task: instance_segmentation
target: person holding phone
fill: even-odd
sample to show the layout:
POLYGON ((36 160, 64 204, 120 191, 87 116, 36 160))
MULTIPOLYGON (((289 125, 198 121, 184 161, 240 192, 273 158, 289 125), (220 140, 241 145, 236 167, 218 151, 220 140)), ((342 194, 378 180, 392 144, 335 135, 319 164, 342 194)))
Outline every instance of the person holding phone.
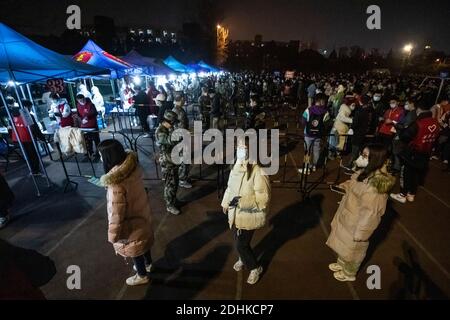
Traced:
POLYGON ((355 281, 358 270, 365 257, 369 243, 369 239, 378 226, 385 211, 389 192, 395 184, 395 178, 387 172, 388 155, 387 148, 381 144, 374 144, 366 146, 361 155, 355 162, 360 169, 347 181, 339 185, 345 192, 338 209, 331 224, 331 232, 326 243, 338 256, 337 261, 329 265, 329 269, 334 272, 334 278, 339 281, 355 281))
POLYGON ((233 267, 235 271, 241 271, 244 266, 250 270, 250 274, 246 283, 254 284, 258 281, 264 269, 259 264, 250 244, 255 231, 265 226, 271 195, 271 189, 269 177, 263 174, 263 171, 256 161, 249 161, 249 151, 248 144, 241 141, 238 145, 237 150, 237 160, 230 174, 227 187, 221 205, 225 214, 228 214, 228 221, 234 235, 237 250, 239 254, 239 258, 233 267))

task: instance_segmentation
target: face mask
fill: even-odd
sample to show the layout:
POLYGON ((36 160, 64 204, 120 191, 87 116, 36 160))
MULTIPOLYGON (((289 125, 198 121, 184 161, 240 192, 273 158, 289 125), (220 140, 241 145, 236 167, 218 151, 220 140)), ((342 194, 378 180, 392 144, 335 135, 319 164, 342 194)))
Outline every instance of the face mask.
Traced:
POLYGON ((405 104, 404 109, 408 111, 410 111, 410 109, 409 104, 405 104))
POLYGON ((359 156, 355 162, 356 166, 360 168, 364 168, 368 166, 368 161, 369 163, 368 159, 363 157, 364 156, 359 156))
POLYGON ((381 97, 379 96, 374 96, 373 98, 374 102, 375 100, 376 102, 381 100, 381 97))
POLYGON ((246 160, 247 156, 247 150, 244 148, 238 148, 237 151, 237 159, 241 161, 242 161, 246 160))
POLYGON ((394 107, 395 109, 397 105, 393 103, 391 103, 390 106, 393 110, 394 107))

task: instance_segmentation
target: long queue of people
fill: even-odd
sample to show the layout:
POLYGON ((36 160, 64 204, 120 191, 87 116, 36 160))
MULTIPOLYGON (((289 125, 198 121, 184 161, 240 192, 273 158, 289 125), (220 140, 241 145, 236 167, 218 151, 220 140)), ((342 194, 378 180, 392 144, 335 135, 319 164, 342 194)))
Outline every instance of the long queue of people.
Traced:
MULTIPOLYGON (((266 74, 227 74, 221 77, 211 77, 196 85, 187 83, 185 87, 178 85, 178 91, 169 85, 157 88, 151 83, 146 93, 139 87, 133 88, 137 114, 142 123, 143 130, 150 130, 150 126, 145 126, 149 114, 157 115, 158 121, 155 132, 155 140, 159 148, 164 184, 164 197, 168 213, 179 215, 176 198, 178 187, 191 188, 188 165, 176 165, 171 157, 172 149, 179 141, 171 136, 175 128, 189 128, 189 121, 185 108, 186 101, 200 105, 200 119, 211 128, 221 128, 221 122, 229 113, 245 117, 244 127, 257 129, 265 126, 264 113, 283 108, 295 109, 304 127, 305 142, 311 151, 311 172, 321 165, 319 161, 325 142, 328 158, 342 157, 348 151, 351 155, 349 162, 343 165, 351 178, 339 186, 345 193, 333 220, 327 244, 338 256, 337 261, 328 265, 337 281, 353 281, 366 254, 370 237, 377 228, 384 213, 389 195, 399 202, 414 201, 420 177, 424 175, 431 157, 440 156, 448 163, 448 135, 450 108, 447 98, 442 98, 437 106, 430 100, 434 87, 420 87, 414 78, 404 79, 399 78, 373 79, 368 76, 332 75, 311 75, 283 81, 280 77, 266 74), (401 193, 391 194, 397 172, 400 177, 401 193), (306 105, 305 111, 300 111, 302 105, 306 105)), ((151 248, 154 241, 150 204, 143 182, 143 172, 134 153, 125 151, 121 143, 109 138, 99 143, 97 149, 105 171, 100 181, 107 188, 108 238, 117 254, 133 260, 136 274, 126 280, 127 285, 137 285, 149 283, 152 266, 151 248)), ((238 257, 233 269, 239 272, 244 268, 249 269, 248 284, 256 284, 263 273, 261 263, 254 254, 251 243, 255 231, 265 226, 271 200, 270 182, 257 161, 250 161, 248 141, 239 141, 236 151, 236 161, 231 171, 226 190, 220 204, 234 236, 238 257)), ((82 112, 88 98, 79 92, 77 99, 82 112)), ((82 120, 89 122, 89 109, 82 120)))

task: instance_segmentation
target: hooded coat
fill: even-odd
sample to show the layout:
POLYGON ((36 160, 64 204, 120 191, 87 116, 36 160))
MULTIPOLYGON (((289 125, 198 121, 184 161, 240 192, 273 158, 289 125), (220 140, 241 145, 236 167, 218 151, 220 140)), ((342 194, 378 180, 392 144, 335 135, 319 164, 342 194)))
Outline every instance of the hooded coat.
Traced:
POLYGON ((107 189, 108 232, 108 241, 113 244, 116 253, 122 256, 131 258, 139 256, 149 251, 153 243, 152 217, 148 198, 143 183, 143 172, 138 164, 136 154, 130 152, 123 163, 111 169, 109 173, 101 177, 101 182, 107 189))
POLYGON ((350 179, 340 185, 346 192, 341 201, 338 209, 331 224, 331 232, 326 243, 331 249, 337 253, 340 258, 347 262, 360 263, 364 260, 369 243, 369 239, 378 226, 385 211, 388 198, 388 193, 395 184, 395 178, 387 173, 385 169, 381 169, 371 177, 361 182, 357 181, 359 173, 355 173, 350 179))

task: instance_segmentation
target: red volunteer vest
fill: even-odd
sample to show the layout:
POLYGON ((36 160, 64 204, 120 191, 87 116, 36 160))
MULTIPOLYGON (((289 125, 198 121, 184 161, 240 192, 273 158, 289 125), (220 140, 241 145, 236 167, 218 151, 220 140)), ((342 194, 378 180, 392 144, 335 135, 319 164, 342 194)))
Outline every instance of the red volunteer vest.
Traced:
MULTIPOLYGON (((32 142, 31 137, 26 125, 24 121, 23 120, 22 116, 15 116, 13 117, 14 123, 14 125, 18 134, 19 138, 21 142, 32 142)), ((18 141, 17 137, 14 131, 13 130, 12 139, 15 143, 16 142, 18 141)))
POLYGON ((427 154, 431 153, 434 143, 439 135, 439 124, 437 120, 431 117, 421 119, 416 122, 418 127, 418 132, 415 138, 409 144, 411 148, 417 152, 422 153, 427 153, 427 154))
MULTIPOLYGON (((61 116, 60 125, 60 127, 73 127, 74 125, 72 114, 69 115, 69 116, 65 118, 61 116)), ((65 102, 64 102, 58 105, 59 112, 62 114, 64 112, 65 102)))

